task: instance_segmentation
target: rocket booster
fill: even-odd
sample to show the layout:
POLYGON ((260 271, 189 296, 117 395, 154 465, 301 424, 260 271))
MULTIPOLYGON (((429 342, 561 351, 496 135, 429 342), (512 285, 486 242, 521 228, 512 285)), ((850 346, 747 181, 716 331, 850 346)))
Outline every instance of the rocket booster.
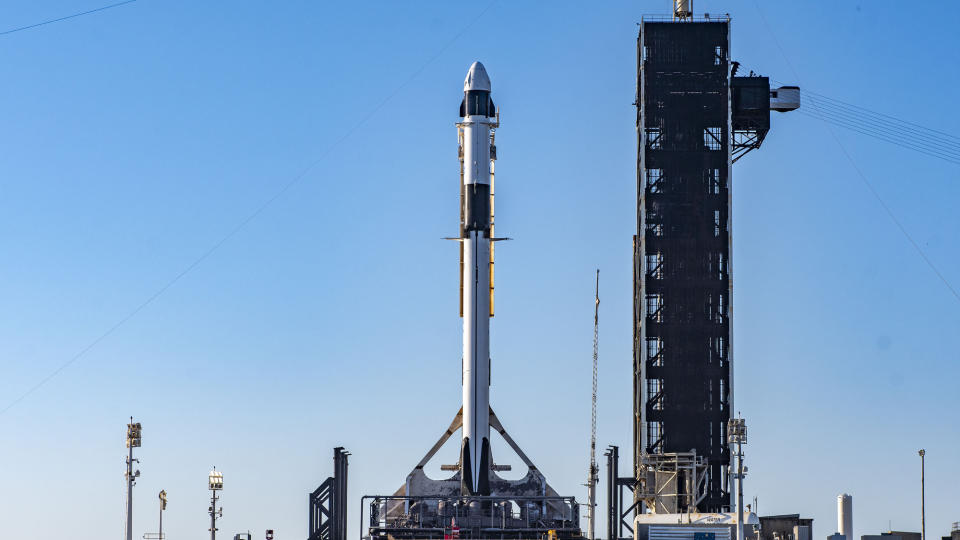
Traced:
POLYGON ((463 353, 462 364, 463 420, 460 465, 462 494, 467 495, 489 495, 489 472, 491 464, 489 419, 490 415, 489 390, 490 383, 489 328, 491 313, 491 234, 492 226, 491 201, 491 133, 497 123, 489 78, 482 63, 474 62, 469 69, 464 84, 464 99, 460 107, 461 164, 462 169, 461 204, 461 306, 463 322, 463 353))

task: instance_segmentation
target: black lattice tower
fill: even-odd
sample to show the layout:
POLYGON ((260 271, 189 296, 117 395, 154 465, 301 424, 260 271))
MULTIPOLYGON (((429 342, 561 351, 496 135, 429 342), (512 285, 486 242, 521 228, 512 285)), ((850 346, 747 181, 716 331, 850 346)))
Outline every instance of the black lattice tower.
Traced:
POLYGON ((731 509, 728 469, 731 455, 726 429, 733 407, 731 240, 731 164, 763 143, 770 126, 770 110, 787 111, 799 108, 799 88, 785 86, 771 93, 768 78, 753 75, 736 77, 738 63, 730 61, 730 18, 695 18, 690 14, 677 18, 643 18, 637 44, 637 136, 637 234, 634 239, 634 468, 639 479, 642 456, 695 451, 705 462, 709 476, 704 497, 693 507, 677 511, 721 512, 731 509))
POLYGON ((730 107, 729 20, 705 22, 643 22, 638 43, 638 133, 638 230, 635 269, 636 334, 635 339, 635 394, 638 415, 635 430, 635 465, 641 453, 695 452, 706 459, 710 474, 707 497, 697 508, 701 511, 720 511, 730 508, 726 472, 730 457, 725 431, 732 404, 730 340, 730 216, 731 128, 730 107))

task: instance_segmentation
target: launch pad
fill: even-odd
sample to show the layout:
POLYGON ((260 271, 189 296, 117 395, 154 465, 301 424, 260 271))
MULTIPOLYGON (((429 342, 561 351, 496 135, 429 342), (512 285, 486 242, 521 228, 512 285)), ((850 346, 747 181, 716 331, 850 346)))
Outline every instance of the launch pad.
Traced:
MULTIPOLYGON (((633 466, 630 476, 619 477, 617 447, 608 451, 607 538, 621 540, 624 528, 637 540, 744 539, 744 526, 758 526, 757 515, 744 509, 742 482, 745 472, 742 449, 747 437, 743 419, 734 417, 732 325, 732 163, 760 147, 770 130, 770 111, 787 112, 799 108, 799 89, 793 85, 772 89, 768 78, 755 75, 737 76, 739 64, 730 59, 730 17, 694 17, 688 0, 675 0, 673 17, 643 17, 637 41, 637 211, 633 250, 633 466)), ((558 494, 493 413, 490 403, 490 322, 494 314, 494 244, 494 213, 495 131, 500 125, 485 67, 476 61, 466 75, 457 123, 460 167, 460 229, 457 237, 460 255, 460 315, 463 321, 462 404, 448 427, 392 494, 363 496, 361 534, 363 540, 484 539, 577 540, 583 538, 576 498, 558 494), (495 463, 491 448, 491 429, 499 434, 528 470, 521 478, 509 481, 496 473, 510 468, 495 463), (458 430, 461 437, 458 463, 440 467, 452 475, 438 480, 426 475, 425 467, 458 430)), ((588 534, 594 540, 595 461, 590 458, 588 534)), ((341 510, 312 497, 311 503, 320 524, 326 515, 339 516, 341 510)), ((338 537, 327 536, 311 522, 311 540, 345 540, 342 522, 332 525, 338 537)))
POLYGON ((411 540, 451 538, 470 539, 505 539, 576 538, 581 537, 577 505, 574 497, 531 496, 527 497, 484 496, 426 497, 364 496, 362 506, 370 509, 367 525, 370 539, 407 539, 411 540))

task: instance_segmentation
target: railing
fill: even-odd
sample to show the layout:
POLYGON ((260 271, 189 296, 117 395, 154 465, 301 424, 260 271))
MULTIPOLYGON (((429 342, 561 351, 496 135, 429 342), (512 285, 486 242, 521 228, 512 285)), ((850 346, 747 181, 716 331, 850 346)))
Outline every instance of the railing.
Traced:
POLYGON ((641 18, 641 22, 674 22, 678 23, 697 22, 730 22, 730 17, 728 13, 716 16, 703 15, 701 16, 690 16, 683 19, 677 19, 671 15, 643 15, 641 18))
POLYGON ((449 534, 452 529, 457 529, 459 538, 465 539, 477 534, 484 538, 526 537, 551 530, 579 533, 579 506, 574 497, 544 496, 485 496, 451 497, 363 496, 360 507, 369 508, 366 528, 370 538, 384 537, 403 538, 438 538, 449 534))

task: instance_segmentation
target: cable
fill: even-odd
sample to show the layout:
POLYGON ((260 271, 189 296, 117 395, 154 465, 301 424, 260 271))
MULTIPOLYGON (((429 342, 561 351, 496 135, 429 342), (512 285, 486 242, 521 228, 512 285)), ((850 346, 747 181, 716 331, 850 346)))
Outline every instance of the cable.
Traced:
POLYGON ((904 137, 909 143, 926 147, 933 150, 955 155, 955 157, 960 158, 960 143, 954 143, 941 137, 922 132, 911 128, 891 123, 883 123, 867 116, 857 114, 848 109, 837 108, 829 103, 821 102, 808 96, 808 100, 816 106, 817 112, 827 117, 857 123, 866 128, 894 136, 904 137))
POLYGON ((922 147, 927 150, 948 155, 952 158, 960 159, 960 142, 954 142, 940 135, 938 131, 927 128, 917 129, 913 125, 900 124, 861 113, 851 108, 841 106, 825 101, 819 97, 813 97, 801 91, 802 95, 813 104, 817 113, 827 119, 857 124, 861 128, 877 132, 896 139, 894 143, 902 143, 922 147))
POLYGON ((309 164, 298 174, 280 188, 277 192, 262 203, 201 255, 132 310, 81 350, 2 409, 1 416, 59 374, 134 317, 201 264, 288 191, 297 184, 314 168, 366 123, 438 58, 491 9, 498 0, 492 0, 484 9, 416 70, 381 102, 323 152, 318 158, 309 164))
POLYGON ((960 141, 960 137, 955 135, 930 128, 880 112, 872 110, 834 98, 830 97, 808 90, 801 89, 801 92, 811 95, 824 100, 833 101, 848 107, 862 111, 870 115, 883 117, 896 122, 912 126, 960 141))
POLYGON ((800 111, 803 115, 823 121, 863 134, 879 139, 904 148, 912 150, 947 161, 954 164, 960 165, 960 155, 953 155, 940 152, 925 146, 917 146, 882 132, 873 131, 854 122, 823 115, 818 112, 800 111))
MULTIPOLYGON (((827 124, 828 131, 844 155, 863 183, 903 235, 913 247, 919 255, 958 301, 960 301, 960 293, 954 288, 913 238, 895 215, 891 209, 883 200, 865 175, 857 165, 831 126, 827 124)), ((790 61, 775 34, 772 30, 757 0, 753 1, 763 23, 780 52, 786 63, 795 76, 798 83, 800 82, 799 74, 790 61)))
POLYGON ((25 26, 16 28, 0 32, 0 36, 22 31, 74 18, 102 11, 128 4, 138 0, 126 0, 121 2, 82 12, 25 26))
MULTIPOLYGON (((954 136, 910 122, 904 121, 885 114, 860 107, 850 105, 845 102, 801 89, 801 95, 814 106, 814 111, 801 109, 801 113, 809 115, 816 114, 817 118, 873 137, 953 163, 960 159, 960 139, 953 141, 954 136)), ((777 84, 785 83, 771 78, 777 84)))
MULTIPOLYGON (((802 114, 816 114, 817 118, 854 131, 909 149, 956 164, 960 157, 960 137, 888 115, 804 89, 800 89, 801 96, 813 105, 814 111, 800 109, 802 114)), ((772 78, 770 80, 781 85, 786 83, 772 78)))

